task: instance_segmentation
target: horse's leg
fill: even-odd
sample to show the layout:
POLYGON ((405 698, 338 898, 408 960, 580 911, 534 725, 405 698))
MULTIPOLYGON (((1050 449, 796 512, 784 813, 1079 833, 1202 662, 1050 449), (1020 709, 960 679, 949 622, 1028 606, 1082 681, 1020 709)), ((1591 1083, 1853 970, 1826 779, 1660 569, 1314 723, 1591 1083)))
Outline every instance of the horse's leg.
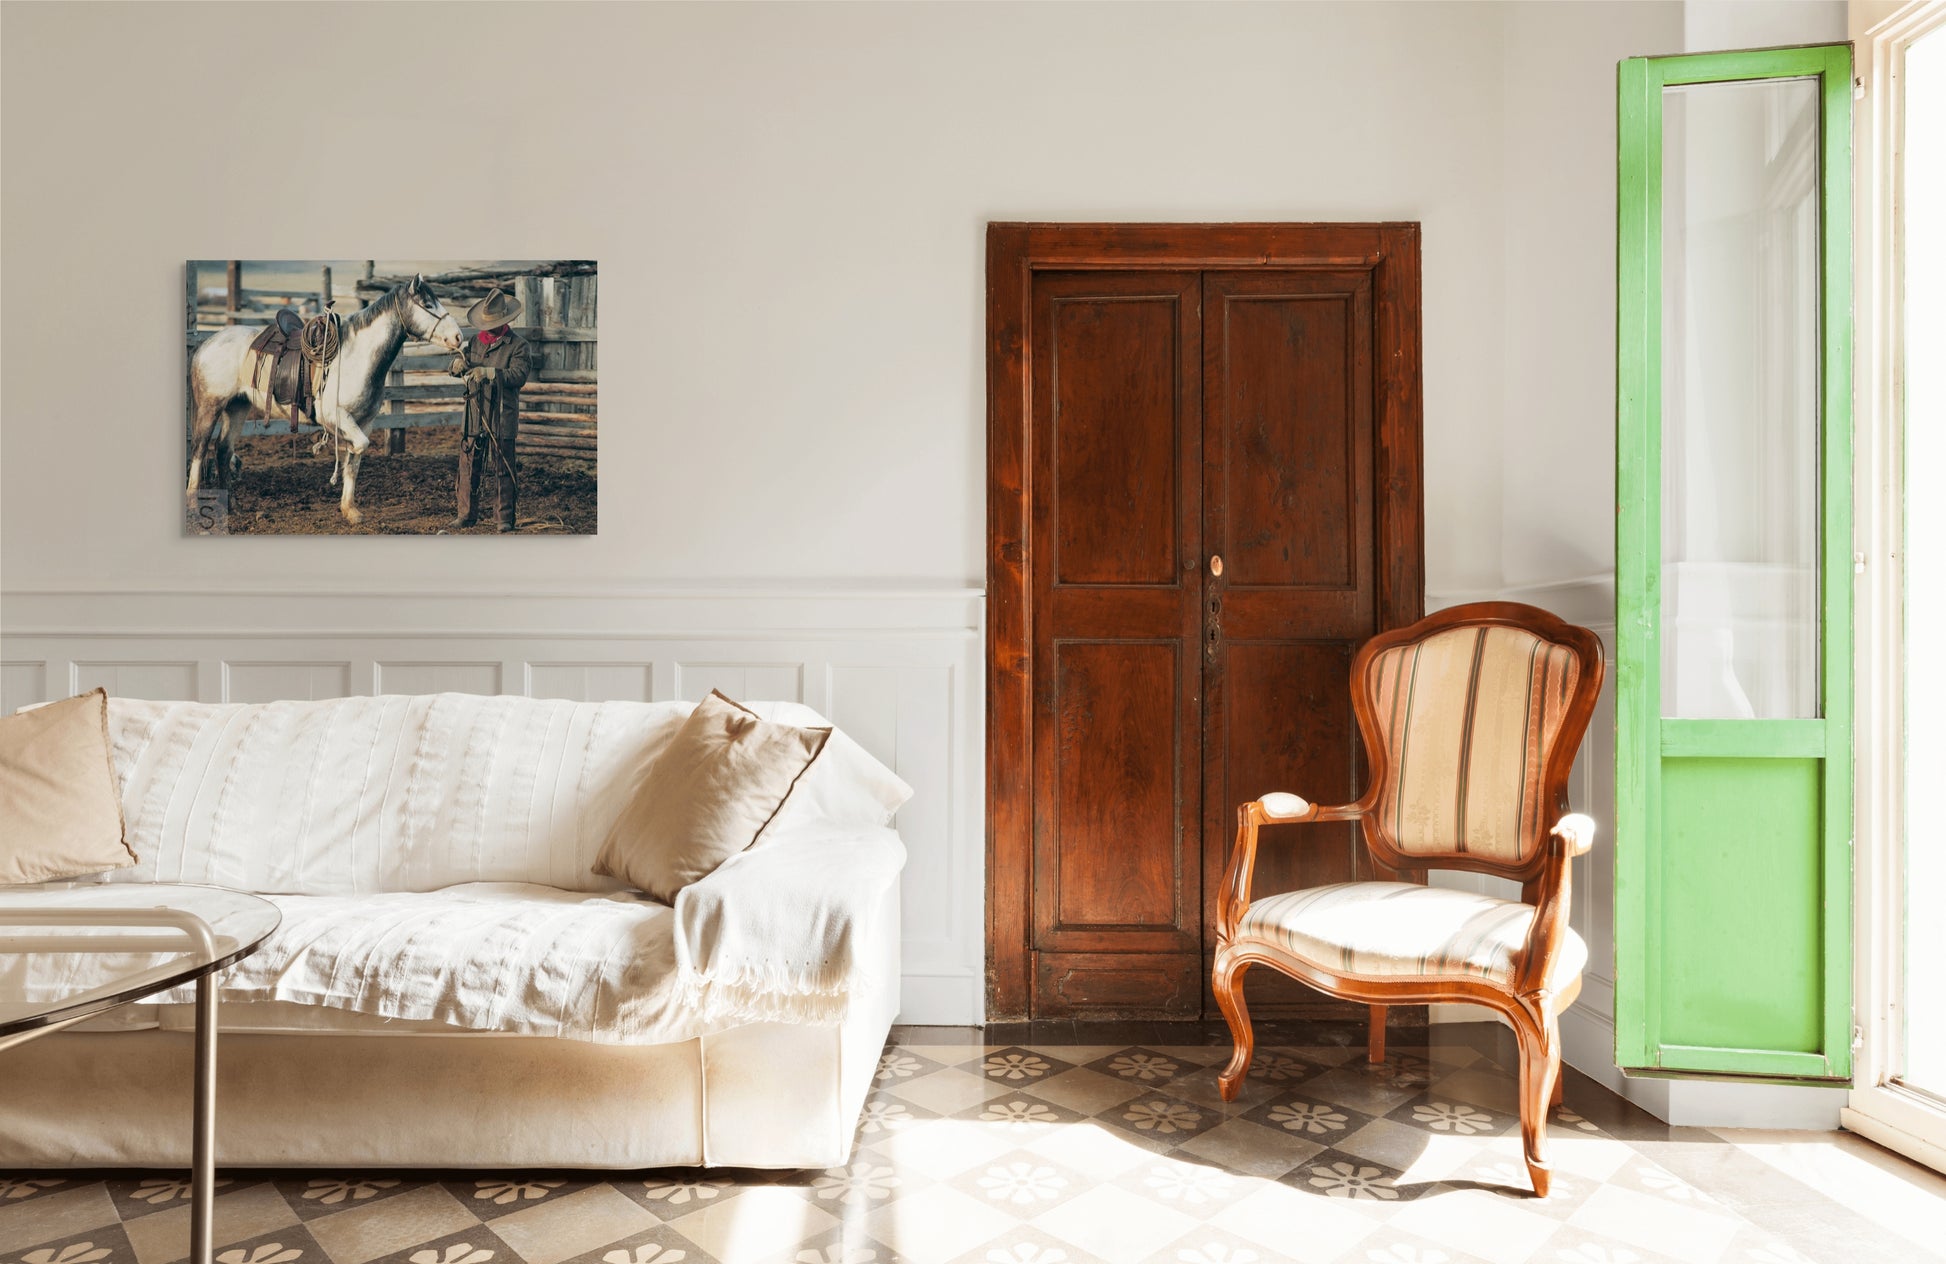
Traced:
POLYGON ((346 437, 351 449, 344 457, 343 474, 343 488, 340 505, 342 514, 349 523, 356 525, 361 521, 362 515, 356 508, 354 502, 357 474, 364 453, 371 441, 363 429, 350 421, 341 423, 350 431, 346 437))
POLYGON ((188 466, 185 493, 185 504, 193 509, 200 484, 204 460, 208 455, 219 409, 218 403, 197 390, 194 399, 194 415, 188 445, 188 466))
POLYGON ((225 408, 215 420, 211 437, 216 466, 215 474, 216 486, 223 490, 231 490, 235 481, 235 459, 233 443, 237 418, 234 408, 225 408))

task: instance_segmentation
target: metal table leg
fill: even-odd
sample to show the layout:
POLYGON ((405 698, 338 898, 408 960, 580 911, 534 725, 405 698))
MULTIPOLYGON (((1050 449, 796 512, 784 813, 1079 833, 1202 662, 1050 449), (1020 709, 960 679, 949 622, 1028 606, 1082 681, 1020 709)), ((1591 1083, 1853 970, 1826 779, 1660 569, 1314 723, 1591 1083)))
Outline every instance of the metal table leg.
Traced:
POLYGON ((203 975, 196 982, 196 1041, 194 1067, 190 1264, 212 1264, 213 1250, 214 1154, 214 1103, 216 1083, 217 983, 213 973, 203 975))

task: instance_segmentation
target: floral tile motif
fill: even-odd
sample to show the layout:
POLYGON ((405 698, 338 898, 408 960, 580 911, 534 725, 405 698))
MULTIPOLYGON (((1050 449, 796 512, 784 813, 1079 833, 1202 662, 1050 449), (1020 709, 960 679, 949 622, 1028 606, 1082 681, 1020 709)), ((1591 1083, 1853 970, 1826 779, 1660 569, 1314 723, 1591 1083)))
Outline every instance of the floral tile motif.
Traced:
POLYGON ((13 1175, 0 1177, 0 1208, 10 1207, 29 1199, 73 1184, 69 1179, 56 1176, 13 1175))
POLYGON ((737 1180, 710 1170, 687 1168, 646 1171, 628 1179, 618 1178, 608 1182, 612 1187, 665 1222, 673 1221, 697 1211, 725 1205, 755 1182, 737 1180))
POLYGON ((1362 1128, 1372 1117, 1328 1099, 1293 1093, 1283 1093, 1243 1113, 1242 1119, 1329 1146, 1336 1139, 1362 1128))
POLYGON ((876 1092, 868 1097, 862 1108, 857 1133, 860 1142, 866 1144, 881 1140, 888 1135, 921 1122, 938 1118, 936 1113, 886 1092, 876 1092))
MULTIPOLYGON (((188 1206, 192 1189, 190 1173, 184 1171, 151 1174, 130 1178, 111 1178, 104 1183, 118 1213, 124 1222, 154 1213, 188 1206)), ((218 1199, 256 1182, 239 1183, 236 1179, 219 1177, 215 1184, 215 1195, 218 1199)), ((0 1211, 12 1204, 0 1200, 0 1211)))
POLYGON ((949 1182, 952 1188, 978 1201, 983 1206, 1001 1211, 1022 1221, 1030 1220, 1092 1187, 1096 1183, 1083 1173, 1025 1147, 975 1165, 949 1182))
POLYGON ((301 1220, 309 1220, 358 1207, 417 1188, 422 1182, 410 1182, 378 1172, 325 1173, 275 1181, 274 1185, 301 1220))
POLYGON ((1466 1102, 1449 1100, 1432 1095, 1420 1095, 1394 1109, 1386 1117, 1399 1123, 1428 1132, 1452 1137, 1482 1137, 1497 1136, 1518 1128, 1518 1116, 1498 1113, 1466 1102))
POLYGON ((521 1258, 506 1243, 483 1226, 410 1246, 371 1262, 371 1264, 522 1264, 521 1258))
POLYGON ((1111 1108, 1096 1116, 1097 1120, 1143 1139, 1160 1143, 1158 1149, 1170 1149, 1224 1122, 1224 1116, 1215 1110, 1161 1093, 1145 1093, 1111 1108))
POLYGON ((118 1224, 97 1227, 82 1233, 64 1237, 6 1257, 10 1264, 85 1264, 135 1264, 136 1257, 126 1232, 118 1224))
POLYGON ((302 1225, 290 1225, 272 1232, 222 1246, 215 1253, 215 1264, 331 1264, 330 1257, 302 1225))
POLYGON ((943 1068, 944 1064, 916 1053, 894 1047, 890 1047, 881 1055, 874 1077, 874 1085, 880 1088, 895 1088, 900 1084, 932 1073, 943 1068))
POLYGON ((1344 1151, 1326 1150, 1302 1162, 1279 1179, 1285 1186, 1310 1195, 1366 1203, 1397 1203, 1415 1200, 1442 1186, 1402 1181, 1399 1170, 1344 1151))
POLYGON ((1081 1113, 1027 1092, 1004 1091, 990 1097, 984 1102, 955 1113, 952 1119, 976 1122, 984 1126, 984 1131, 1023 1139, 1043 1133, 1056 1126, 1076 1122, 1087 1117, 1081 1113))
POLYGON ((833 1215, 844 1217, 884 1205, 899 1195, 908 1181, 881 1157, 862 1150, 854 1153, 852 1163, 818 1172, 804 1188, 811 1199, 833 1215))
POLYGON ((963 1065, 963 1069, 983 1076, 995 1084, 1011 1087, 1024 1086, 1071 1069, 1073 1064, 1055 1057, 1047 1051, 1018 1046, 989 1049, 963 1065))
POLYGON ((1127 1048, 1085 1064, 1089 1070, 1143 1087, 1162 1087, 1181 1075, 1201 1070, 1201 1064, 1189 1062, 1179 1057, 1138 1046, 1127 1048))
POLYGON ((444 1182, 446 1190, 469 1211, 482 1220, 489 1220, 528 1208, 586 1187, 591 1183, 585 1180, 571 1181, 559 1175, 516 1173, 482 1175, 444 1182))
POLYGON ((1117 1177, 1113 1183, 1148 1200, 1198 1218, 1204 1217, 1251 1191, 1256 1185, 1250 1177, 1236 1174, 1217 1164, 1198 1159, 1188 1152, 1178 1150, 1137 1164, 1117 1177))

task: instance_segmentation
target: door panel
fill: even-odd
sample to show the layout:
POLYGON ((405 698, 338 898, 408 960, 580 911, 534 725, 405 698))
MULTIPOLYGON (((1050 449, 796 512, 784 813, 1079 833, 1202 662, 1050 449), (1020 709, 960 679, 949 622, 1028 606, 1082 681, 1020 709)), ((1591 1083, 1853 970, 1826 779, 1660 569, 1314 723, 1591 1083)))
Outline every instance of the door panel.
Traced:
POLYGON ((1200 970, 1201 669, 1196 659, 1200 621, 1200 331, 1197 275, 1190 273, 1047 273, 1033 282, 1034 537, 1033 642, 1035 778, 1032 941, 1036 1013, 1095 1012, 1190 1017, 1199 1011, 1198 989, 1180 985, 1200 970), (1154 987, 1156 970, 1176 984, 1154 987))
POLYGON ((1629 1072, 1845 1080, 1850 1064, 1851 554, 1849 138, 1852 82, 1846 45, 1626 60, 1620 70, 1618 386, 1616 996, 1617 1064, 1629 1072))
POLYGON ((1209 415, 1222 423, 1220 473, 1226 517, 1225 580, 1231 590, 1256 587, 1354 588, 1359 580, 1356 549, 1361 534, 1352 529, 1358 497, 1358 431, 1361 420, 1355 407, 1357 388, 1358 323, 1369 320, 1369 298, 1364 273, 1350 279, 1302 274, 1242 278, 1218 273, 1206 286, 1209 319, 1216 325, 1205 356, 1218 367, 1221 393, 1209 415))
POLYGON ((1819 898, 1821 761, 1783 758, 1688 758, 1669 761, 1662 776, 1663 900, 1661 934, 1667 960, 1678 964, 1661 979, 1662 1039, 1674 1047, 1817 1049, 1821 1036, 1822 988, 1819 898))
POLYGON ((1175 343, 1184 314, 1177 294, 1051 294, 1053 413, 1053 543, 1056 584, 1179 584, 1178 491, 1181 480, 1178 363, 1175 343))
MULTIPOLYGON (((1349 663, 1358 645, 1378 630, 1373 501, 1373 314, 1371 272, 1364 270, 1210 272, 1204 276, 1204 519, 1207 550, 1223 557, 1222 574, 1206 576, 1204 679, 1205 766, 1204 887, 1210 898, 1203 917, 1205 952, 1214 948, 1214 896, 1234 838, 1236 805, 1280 789, 1320 803, 1346 803, 1358 797, 1357 740, 1349 693, 1349 663)), ((1268 827, 1263 834, 1254 893, 1259 895, 1353 878, 1362 844, 1349 824, 1268 827)), ((1332 1012, 1344 1008, 1272 970, 1245 975, 1246 998, 1263 1014, 1332 1012)))
POLYGON ((1039 884, 1038 945, 1044 950, 1089 948, 1111 934, 1122 949, 1182 950, 1196 945, 1182 933, 1196 915, 1192 873, 1185 876, 1177 805, 1193 798, 1178 757, 1194 737, 1184 732, 1182 642, 1179 638, 1163 641, 1057 641, 1053 649, 1055 725, 1052 751, 1056 793, 1042 874, 1053 879, 1039 884))

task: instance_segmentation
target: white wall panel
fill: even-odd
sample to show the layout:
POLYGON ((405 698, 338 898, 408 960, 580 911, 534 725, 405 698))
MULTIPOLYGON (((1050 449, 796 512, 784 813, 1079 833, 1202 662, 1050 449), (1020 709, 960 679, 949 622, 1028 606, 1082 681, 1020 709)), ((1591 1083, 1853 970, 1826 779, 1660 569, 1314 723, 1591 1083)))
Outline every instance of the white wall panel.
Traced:
POLYGON ((375 692, 387 694, 415 694, 449 692, 494 695, 502 693, 502 664, 498 662, 420 660, 416 661, 377 661, 375 692))
POLYGON ((742 663, 714 661, 676 663, 676 695, 688 701, 699 701, 715 689, 736 700, 805 701, 803 664, 786 662, 742 663))
POLYGON ((195 661, 150 661, 119 659, 73 660, 70 672, 71 687, 61 694, 80 693, 99 687, 116 696, 146 699, 201 699, 199 663, 195 661))
POLYGON ((224 680, 223 701, 250 703, 289 699, 314 700, 349 696, 352 692, 352 668, 350 662, 291 662, 226 660, 223 665, 224 680))
POLYGON ((52 700, 46 685, 47 664, 37 661, 0 661, 0 715, 10 714, 21 706, 44 701, 52 700))
POLYGON ((578 701, 650 701, 654 699, 654 665, 649 663, 530 662, 526 664, 527 696, 578 701))

